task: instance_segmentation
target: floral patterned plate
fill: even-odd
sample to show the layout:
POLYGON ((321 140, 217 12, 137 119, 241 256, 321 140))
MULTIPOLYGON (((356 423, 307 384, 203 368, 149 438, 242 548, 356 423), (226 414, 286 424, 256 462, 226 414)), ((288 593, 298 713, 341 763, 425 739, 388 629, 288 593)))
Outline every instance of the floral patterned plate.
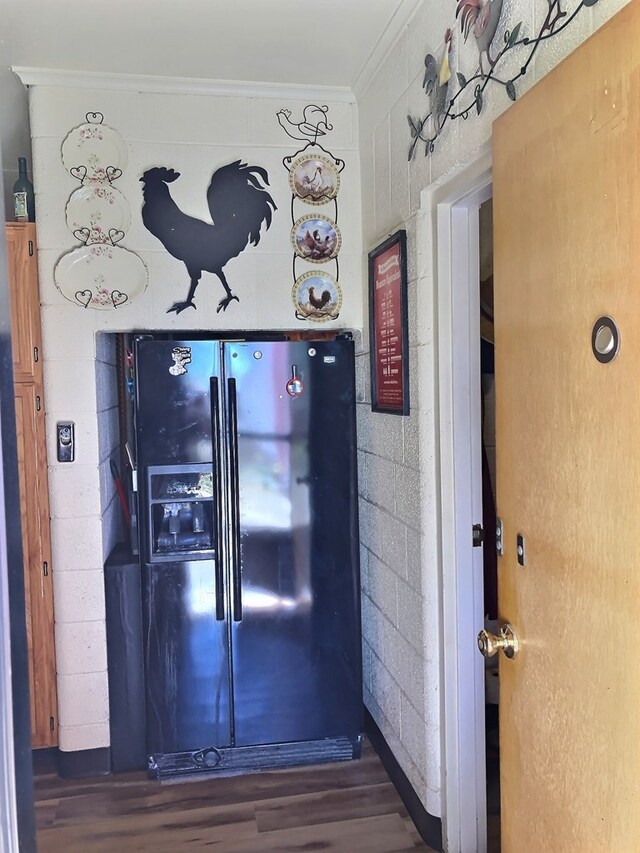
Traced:
POLYGON ((148 274, 147 268, 138 255, 124 248, 102 243, 95 243, 68 252, 59 259, 54 271, 54 278, 56 285, 64 297, 83 308, 92 308, 100 310, 115 309, 128 304, 135 298, 144 292, 147 286, 148 274))
POLYGON ((91 244, 113 242, 109 232, 126 232, 130 226, 131 220, 130 208, 125 196, 109 184, 94 184, 85 185, 79 188, 71 195, 66 208, 66 220, 71 233, 84 232, 81 238, 83 242, 91 244))
POLYGON ((118 132, 102 123, 102 113, 87 114, 87 123, 72 129, 63 142, 61 151, 63 165, 71 174, 85 184, 95 181, 107 183, 120 176, 127 163, 127 146, 118 132))

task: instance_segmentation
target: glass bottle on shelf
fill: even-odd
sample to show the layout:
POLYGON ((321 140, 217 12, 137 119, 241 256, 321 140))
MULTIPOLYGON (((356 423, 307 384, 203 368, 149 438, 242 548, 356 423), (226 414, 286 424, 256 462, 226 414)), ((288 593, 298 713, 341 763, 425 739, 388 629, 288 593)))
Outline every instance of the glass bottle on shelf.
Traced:
POLYGON ((33 185, 27 175, 27 163, 25 157, 18 157, 18 178, 15 183, 13 188, 14 204, 15 221, 35 221, 35 201, 33 185))

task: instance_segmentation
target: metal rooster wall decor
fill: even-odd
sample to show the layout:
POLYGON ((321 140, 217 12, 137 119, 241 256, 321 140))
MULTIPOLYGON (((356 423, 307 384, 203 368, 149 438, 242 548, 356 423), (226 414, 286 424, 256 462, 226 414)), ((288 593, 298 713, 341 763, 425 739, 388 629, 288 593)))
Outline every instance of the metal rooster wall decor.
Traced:
POLYGON ((224 289, 225 295, 218 304, 217 311, 226 310, 230 303, 240 299, 231 290, 223 269, 231 259, 238 256, 250 243, 255 247, 260 240, 262 224, 269 228, 276 205, 269 193, 262 184, 269 185, 267 170, 259 166, 247 165, 238 160, 217 169, 213 174, 207 192, 207 202, 212 219, 210 223, 185 214, 172 199, 168 185, 180 177, 180 173, 168 167, 156 167, 146 170, 140 179, 143 184, 142 220, 146 228, 161 241, 169 253, 184 263, 191 280, 186 300, 174 303, 167 311, 178 314, 190 307, 196 308, 194 294, 204 271, 216 274, 224 289))
POLYGON ((429 54, 425 57, 425 72, 423 82, 423 87, 430 101, 431 107, 429 115, 433 117, 433 131, 436 137, 442 128, 448 102, 447 96, 451 75, 450 58, 452 43, 452 32, 449 27, 445 33, 443 54, 439 65, 433 55, 429 54))
POLYGON ((583 8, 594 6, 599 0, 579 0, 570 15, 563 7, 564 0, 548 0, 548 8, 536 37, 523 36, 521 21, 505 31, 500 49, 494 47, 494 41, 502 18, 503 0, 457 0, 456 13, 465 42, 473 35, 479 57, 478 70, 469 79, 459 70, 456 75, 457 90, 452 93, 450 60, 452 44, 452 34, 450 28, 445 33, 444 50, 439 62, 431 53, 425 57, 425 71, 423 86, 429 99, 429 112, 422 118, 407 115, 411 137, 408 159, 412 160, 419 142, 425 143, 425 156, 434 151, 436 141, 448 121, 460 118, 466 120, 474 113, 480 116, 484 103, 485 91, 491 82, 503 86, 508 97, 515 101, 517 97, 516 83, 526 73, 540 45, 559 34, 570 25, 583 8), (505 77, 499 74, 500 68, 504 68, 506 56, 516 49, 526 49, 525 55, 516 73, 505 77), (488 66, 486 70, 483 56, 488 66))
POLYGON ((300 122, 293 122, 291 110, 281 109, 276 115, 277 121, 290 138, 306 142, 304 146, 294 154, 283 159, 283 164, 289 173, 289 182, 291 189, 291 239, 293 250, 293 281, 292 296, 296 319, 321 322, 338 319, 343 296, 339 283, 339 266, 338 255, 342 240, 338 225, 338 208, 337 197, 340 185, 340 174, 346 165, 343 160, 335 157, 317 141, 334 128, 328 121, 328 107, 311 104, 304 107, 300 122), (333 203, 333 217, 313 212, 296 217, 297 204, 318 207, 333 203), (330 262, 335 263, 335 275, 319 268, 300 273, 297 263, 304 262, 315 265, 330 262))
POLYGON ((303 110, 303 115, 300 122, 291 121, 291 110, 283 108, 277 112, 276 116, 279 124, 290 138, 315 145, 319 137, 325 136, 327 132, 332 130, 333 126, 328 123, 327 119, 328 109, 326 105, 320 106, 309 104, 303 110))

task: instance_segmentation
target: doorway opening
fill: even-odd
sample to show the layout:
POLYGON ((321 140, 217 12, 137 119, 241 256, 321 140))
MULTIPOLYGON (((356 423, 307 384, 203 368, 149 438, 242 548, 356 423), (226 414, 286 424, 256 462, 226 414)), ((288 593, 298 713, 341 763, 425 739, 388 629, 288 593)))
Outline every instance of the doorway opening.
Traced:
MULTIPOLYGON (((495 395, 493 300, 493 211, 491 198, 480 204, 478 211, 479 251, 479 311, 480 349, 479 354, 481 409, 481 461, 482 517, 483 539, 482 543, 485 629, 495 634, 499 634, 497 553, 494 533, 497 525, 495 395)), ((500 764, 499 741, 499 678, 498 657, 485 658, 485 732, 487 831, 487 853, 500 853, 500 764)))
MULTIPOLYGON (((480 208, 492 197, 491 153, 487 146, 477 160, 425 194, 426 222, 431 224, 435 238, 434 272, 437 283, 437 341, 436 345, 440 480, 440 558, 442 570, 442 783, 445 844, 449 853, 487 852, 487 728, 497 716, 494 709, 486 709, 485 662, 478 650, 477 635, 485 626, 485 591, 483 549, 474 533, 474 525, 483 528, 487 550, 495 541, 494 530, 486 529, 483 510, 483 472, 480 301, 480 208)), ((491 851, 499 850, 494 835, 500 819, 496 814, 491 821, 491 851)), ((499 801, 493 786, 490 803, 499 801)))

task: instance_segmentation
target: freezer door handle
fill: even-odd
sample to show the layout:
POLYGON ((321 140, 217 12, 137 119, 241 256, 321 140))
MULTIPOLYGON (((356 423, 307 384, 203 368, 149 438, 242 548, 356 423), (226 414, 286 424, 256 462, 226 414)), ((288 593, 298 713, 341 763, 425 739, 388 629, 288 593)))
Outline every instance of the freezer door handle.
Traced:
POLYGON ((231 533, 232 590, 233 606, 233 620, 237 622, 242 621, 242 587, 241 570, 239 500, 238 460, 238 427, 236 378, 228 378, 229 420, 229 448, 230 470, 229 477, 230 491, 231 533))
POLYGON ((217 377, 210 377, 210 393, 213 447, 215 500, 216 548, 215 571, 215 587, 216 619, 221 622, 225 618, 223 578, 222 539, 223 522, 222 517, 221 470, 221 435, 218 381, 217 377))

